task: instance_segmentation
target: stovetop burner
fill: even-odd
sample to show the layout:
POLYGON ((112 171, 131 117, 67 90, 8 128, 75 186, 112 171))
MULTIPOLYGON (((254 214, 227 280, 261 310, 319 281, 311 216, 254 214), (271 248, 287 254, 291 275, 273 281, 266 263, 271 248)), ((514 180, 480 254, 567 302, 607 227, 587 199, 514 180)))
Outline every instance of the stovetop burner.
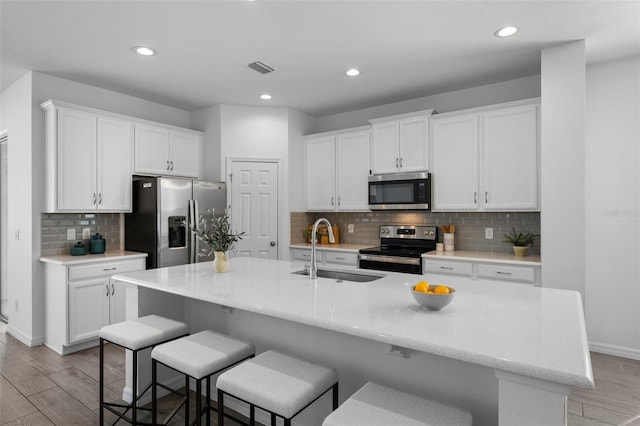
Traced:
POLYGON ((375 247, 367 248, 359 250, 361 254, 373 254, 394 256, 407 257, 420 257, 424 252, 432 250, 429 248, 412 248, 400 246, 379 246, 375 247))

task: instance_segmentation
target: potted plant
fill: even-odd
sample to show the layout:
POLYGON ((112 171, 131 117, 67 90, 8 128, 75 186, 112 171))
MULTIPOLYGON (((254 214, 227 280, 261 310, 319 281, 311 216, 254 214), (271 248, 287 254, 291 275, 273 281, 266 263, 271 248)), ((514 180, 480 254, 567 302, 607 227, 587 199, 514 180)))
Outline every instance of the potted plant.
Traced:
POLYGON ((230 220, 227 210, 221 215, 216 215, 214 210, 207 209, 207 214, 200 216, 197 224, 183 222, 189 229, 205 246, 198 255, 201 257, 209 256, 214 252, 214 266, 217 272, 226 272, 228 269, 228 262, 227 252, 234 249, 237 242, 242 239, 243 232, 235 234, 231 231, 230 220))
POLYGON ((540 235, 529 232, 525 233, 517 233, 515 227, 513 227, 511 233, 504 235, 504 241, 512 244, 515 256, 525 256, 527 252, 528 246, 533 246, 534 241, 540 235))

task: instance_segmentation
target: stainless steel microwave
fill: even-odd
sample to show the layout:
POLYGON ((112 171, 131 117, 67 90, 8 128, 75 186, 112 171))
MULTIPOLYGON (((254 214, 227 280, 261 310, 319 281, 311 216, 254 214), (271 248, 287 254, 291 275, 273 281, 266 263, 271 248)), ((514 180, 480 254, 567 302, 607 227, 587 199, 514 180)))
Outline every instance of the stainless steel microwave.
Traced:
POLYGON ((415 173, 403 173, 380 175, 373 175, 368 177, 368 205, 371 210, 430 210, 431 206, 431 175, 427 172, 417 172, 415 173))

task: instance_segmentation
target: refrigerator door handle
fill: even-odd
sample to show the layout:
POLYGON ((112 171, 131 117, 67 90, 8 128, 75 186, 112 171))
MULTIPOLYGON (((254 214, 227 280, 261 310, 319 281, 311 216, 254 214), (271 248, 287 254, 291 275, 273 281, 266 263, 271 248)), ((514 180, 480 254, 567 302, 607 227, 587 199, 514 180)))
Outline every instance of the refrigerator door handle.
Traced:
MULTIPOLYGON (((193 214, 193 224, 197 227, 199 223, 199 219, 200 215, 199 210, 198 199, 191 201, 193 205, 192 216, 193 214)), ((196 263, 198 255, 198 248, 199 244, 195 234, 192 234, 192 248, 193 258, 192 263, 196 263)))
MULTIPOLYGON (((195 242, 195 236, 193 232, 189 229, 186 231, 189 232, 188 244, 189 248, 188 250, 189 254, 189 263, 194 263, 195 259, 194 260, 195 242)), ((190 227, 195 225, 194 219, 193 221, 194 216, 193 211, 194 213, 194 204, 193 206, 194 201, 189 199, 188 206, 188 223, 190 227)))

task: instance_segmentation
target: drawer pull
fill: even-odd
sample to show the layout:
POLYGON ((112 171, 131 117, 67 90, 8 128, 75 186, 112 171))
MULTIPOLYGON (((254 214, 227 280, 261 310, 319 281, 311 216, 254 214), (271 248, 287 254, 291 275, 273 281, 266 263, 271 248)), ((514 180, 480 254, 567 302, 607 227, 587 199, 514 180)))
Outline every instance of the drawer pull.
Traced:
POLYGON ((440 266, 440 269, 447 270, 452 270, 455 268, 451 267, 440 266))
POLYGON ((116 270, 117 268, 118 267, 114 267, 110 268, 104 268, 101 270, 106 271, 116 270))
POLYGON ((347 260, 343 257, 340 257, 336 256, 335 259, 338 260, 343 260, 341 261, 347 260))
POLYGON ((496 271, 496 274, 501 275, 505 275, 509 276, 513 274, 510 272, 508 272, 496 271))

